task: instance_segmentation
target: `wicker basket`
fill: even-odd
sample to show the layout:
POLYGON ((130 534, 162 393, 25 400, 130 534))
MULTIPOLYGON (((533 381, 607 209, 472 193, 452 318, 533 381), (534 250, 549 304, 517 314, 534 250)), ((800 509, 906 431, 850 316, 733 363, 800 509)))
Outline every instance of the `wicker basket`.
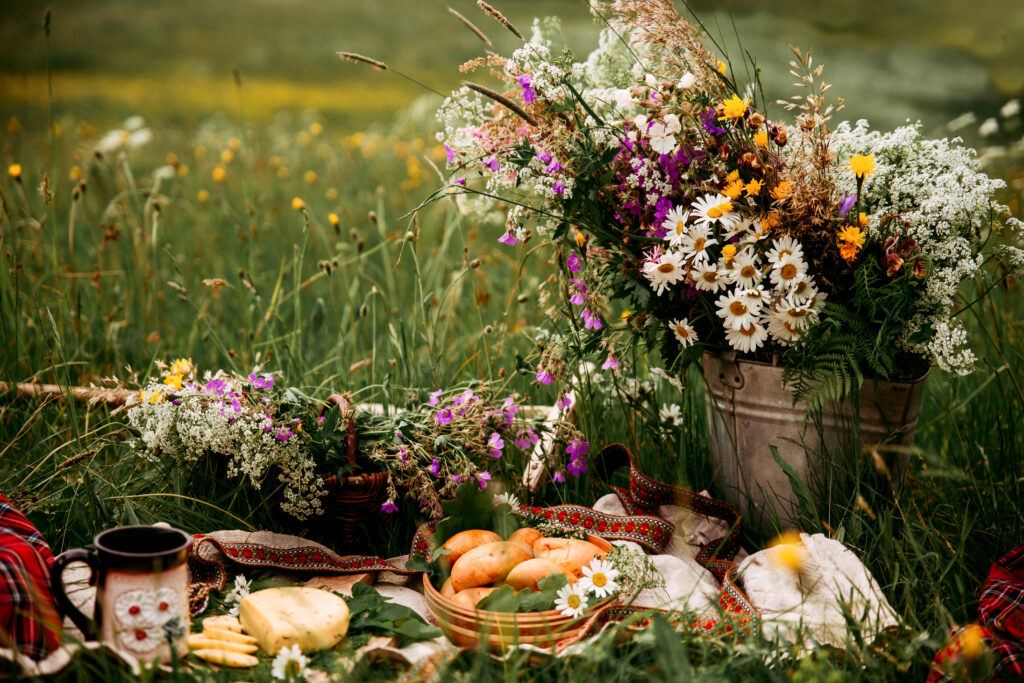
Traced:
MULTIPOLYGON (((443 632, 452 642, 461 647, 475 648, 484 643, 493 650, 519 645, 529 644, 539 647, 551 647, 574 634, 597 611, 613 603, 615 598, 609 597, 591 606, 579 617, 566 617, 556 610, 532 613, 515 613, 468 609, 441 595, 424 573, 423 580, 424 593, 428 607, 443 632)), ((588 540, 606 551, 611 550, 611 544, 598 537, 590 536, 588 540)))
MULTIPOLYGON (((329 529, 335 547, 350 548, 364 544, 362 530, 365 523, 372 518, 379 516, 386 493, 387 477, 386 473, 367 473, 351 476, 339 477, 334 474, 323 478, 328 493, 324 501, 324 512, 321 522, 329 529)), ((346 459, 350 465, 356 464, 357 446, 355 422, 350 415, 352 406, 345 397, 339 394, 333 394, 327 398, 328 403, 337 405, 347 424, 346 459)))

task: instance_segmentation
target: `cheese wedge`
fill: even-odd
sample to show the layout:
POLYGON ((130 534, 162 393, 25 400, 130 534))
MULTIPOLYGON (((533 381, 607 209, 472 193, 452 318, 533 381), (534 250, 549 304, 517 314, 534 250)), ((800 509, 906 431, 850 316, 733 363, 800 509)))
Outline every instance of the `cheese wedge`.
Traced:
POLYGON ((223 665, 234 668, 249 668, 257 665, 259 661, 254 655, 239 653, 221 649, 200 649, 191 651, 196 657, 212 663, 223 665))
POLYGON ((240 606, 240 621, 244 629, 258 640, 260 647, 269 654, 276 654, 282 647, 298 645, 305 654, 334 647, 347 633, 349 622, 349 610, 344 600, 330 592, 308 587, 283 587, 266 589, 252 593, 242 599, 240 606))
POLYGON ((239 643, 213 638, 203 634, 189 634, 187 641, 189 648, 193 650, 202 649, 219 649, 246 654, 250 654, 255 653, 258 649, 256 645, 239 643))
POLYGON ((240 633, 242 632, 242 627, 237 617, 226 615, 216 615, 203 619, 202 623, 204 628, 211 627, 226 629, 240 633))
POLYGON ((258 642, 257 638, 252 636, 222 628, 212 626, 204 628, 203 635, 212 639, 243 644, 253 645, 258 642))

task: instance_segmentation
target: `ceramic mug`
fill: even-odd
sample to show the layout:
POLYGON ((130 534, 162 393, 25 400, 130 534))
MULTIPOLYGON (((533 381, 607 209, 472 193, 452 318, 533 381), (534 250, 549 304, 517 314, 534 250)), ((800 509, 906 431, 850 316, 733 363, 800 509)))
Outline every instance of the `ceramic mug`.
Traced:
POLYGON ((61 612, 69 616, 89 639, 97 639, 120 652, 146 662, 170 662, 172 645, 180 657, 188 652, 185 637, 189 629, 187 555, 191 537, 183 531, 166 526, 128 526, 103 531, 94 538, 95 553, 79 549, 70 550, 57 557, 50 576, 52 589, 61 612), (66 595, 62 575, 67 564, 76 561, 86 562, 92 570, 90 583, 97 588, 94 615, 90 618, 73 605, 66 595))

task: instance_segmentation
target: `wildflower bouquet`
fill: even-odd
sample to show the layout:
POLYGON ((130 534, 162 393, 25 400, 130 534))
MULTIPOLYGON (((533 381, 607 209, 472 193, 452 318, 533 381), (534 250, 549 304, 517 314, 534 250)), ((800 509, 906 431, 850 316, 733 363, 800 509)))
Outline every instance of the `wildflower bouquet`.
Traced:
MULTIPOLYGON (((226 479, 241 478, 257 491, 274 479, 281 485, 280 509, 301 520, 322 514, 327 493, 324 477, 377 471, 387 473, 387 498, 381 506, 384 513, 396 513, 401 490, 432 518, 441 517, 441 499, 452 496, 459 483, 473 481, 483 490, 493 476, 497 479, 512 449, 543 457, 556 478, 565 481, 565 470, 577 475, 586 469, 587 444, 577 429, 567 422, 533 420, 522 415, 515 395, 500 398, 495 390, 485 384, 429 394, 412 389, 404 410, 381 414, 359 409, 344 417, 294 388, 282 387, 273 374, 256 370, 246 376, 220 370, 200 377, 190 360, 179 359, 170 364, 157 364, 162 371, 128 402, 127 421, 139 434, 140 449, 149 457, 167 459, 182 467, 210 457, 220 459, 226 479), (350 417, 354 420, 360 456, 354 466, 345 458, 346 420, 350 417)), ((507 482, 518 482, 518 474, 508 477, 507 482)))
MULTIPOLYGON (((1004 184, 981 173, 973 151, 946 140, 922 140, 917 124, 881 135, 865 124, 830 126, 843 101, 828 102, 830 85, 821 80, 822 67, 795 47, 791 68, 803 92, 781 103, 788 114, 771 116, 756 78, 744 86, 729 65, 702 44, 701 30, 678 15, 669 0, 608 0, 593 4, 595 16, 605 23, 598 48, 581 63, 553 47, 554 21, 536 22, 531 37, 508 58, 492 53, 461 66, 463 73, 485 68, 501 84, 495 89, 470 81, 447 97, 438 112, 451 182, 430 199, 454 193, 483 196, 507 208, 505 228, 497 241, 513 247, 538 236, 550 243, 559 269, 560 315, 571 331, 543 350, 536 377, 542 383, 552 382, 579 350, 607 357, 606 365, 637 341, 658 348, 677 372, 709 350, 783 363, 796 398, 843 396, 867 376, 911 380, 932 364, 964 375, 975 361, 958 315, 964 308, 957 291, 963 279, 979 277, 986 262, 1000 256, 995 233, 1019 237, 1021 226, 993 196, 1004 184), (625 301, 621 315, 612 316, 611 300, 625 301)), ((478 5, 521 38, 519 30, 482 0, 478 5)), ((1003 245, 1009 261, 1020 262, 1021 250, 1003 245)))

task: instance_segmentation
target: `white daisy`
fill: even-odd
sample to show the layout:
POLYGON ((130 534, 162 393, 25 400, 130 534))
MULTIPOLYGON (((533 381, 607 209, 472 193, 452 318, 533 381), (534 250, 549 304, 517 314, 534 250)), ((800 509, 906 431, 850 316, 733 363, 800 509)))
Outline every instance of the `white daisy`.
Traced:
POLYGON ((761 307, 770 301, 770 296, 762 287, 758 286, 739 291, 739 293, 745 303, 755 315, 760 313, 761 307))
POLYGON ((516 509, 521 505, 520 501, 516 495, 510 492, 504 492, 494 497, 493 502, 494 505, 505 504, 509 505, 511 508, 516 509))
POLYGON ((673 425, 677 425, 680 423, 681 409, 678 404, 663 404, 659 411, 659 420, 663 423, 673 425))
POLYGON ((756 254, 750 249, 744 249, 736 254, 732 260, 729 271, 732 281, 736 284, 746 289, 754 287, 763 276, 757 262, 758 258, 756 254))
POLYGON ((119 595, 114 602, 114 611, 119 625, 127 629, 146 628, 154 625, 156 616, 154 595, 151 591, 141 590, 131 590, 119 595))
POLYGON ((776 308, 774 312, 780 319, 785 320, 788 325, 798 330, 804 330, 815 316, 815 312, 805 303, 797 303, 792 300, 786 300, 779 304, 776 308))
POLYGON ((275 680, 300 680, 304 678, 308 660, 297 643, 291 646, 281 647, 272 663, 272 675, 275 680))
POLYGON ((742 352, 751 353, 762 345, 767 338, 768 334, 764 326, 755 321, 744 325, 737 329, 733 328, 727 330, 726 337, 728 343, 735 349, 742 352))
POLYGON ((786 256, 793 256, 802 261, 804 257, 801 244, 795 239, 788 235, 773 240, 773 248, 768 251, 767 256, 769 263, 774 267, 778 267, 786 256))
POLYGON ((169 621, 178 614, 178 594, 175 590, 165 587, 157 590, 154 597, 155 617, 154 623, 161 626, 169 621))
POLYGON ((773 264, 773 266, 770 276, 771 282, 777 287, 781 289, 789 289, 799 281, 805 277, 808 269, 807 263, 794 254, 789 253, 773 264))
POLYGON ((131 652, 138 654, 145 654, 153 651, 164 641, 162 631, 159 627, 151 626, 149 627, 139 627, 122 630, 117 633, 118 640, 121 646, 131 652))
POLYGON ((728 285, 728 278, 723 276, 714 264, 697 263, 693 267, 691 273, 696 288, 703 291, 716 292, 724 288, 728 285))
POLYGON ((727 231, 733 230, 742 220, 741 216, 735 213, 733 204, 729 197, 717 194, 707 194, 703 197, 695 201, 691 207, 692 214, 696 216, 696 223, 703 225, 709 225, 718 223, 727 231))
POLYGON ((712 245, 717 244, 717 240, 709 238, 708 226, 704 225, 696 225, 691 227, 683 239, 680 246, 683 254, 693 259, 694 263, 706 263, 709 256, 706 248, 712 245))
POLYGON ((655 259, 647 261, 643 267, 644 274, 651 283, 652 287, 659 296, 671 285, 679 283, 686 276, 683 269, 682 256, 679 252, 669 252, 661 253, 655 259))
POLYGON ((788 293, 788 297, 793 300, 802 303, 812 298, 817 291, 814 285, 813 280, 809 278, 805 278, 795 282, 788 293))
POLYGON ((734 236, 738 236, 744 241, 756 241, 763 236, 763 231, 760 219, 756 217, 747 217, 740 220, 725 233, 725 238, 730 238, 734 236))
POLYGON ((611 595, 617 591, 619 587, 615 580, 619 574, 618 570, 614 569, 611 565, 600 558, 595 557, 587 566, 582 567, 583 577, 579 579, 578 583, 585 592, 592 593, 598 598, 603 598, 611 595))
POLYGON ((730 329, 737 329, 755 322, 761 305, 751 308, 740 290, 735 290, 719 297, 716 303, 719 309, 716 314, 723 319, 725 326, 730 329))
POLYGON ((798 325, 791 321, 784 311, 779 312, 777 311, 770 316, 768 322, 768 332, 772 338, 784 344, 788 344, 794 342, 800 337, 802 330, 798 325))
POLYGON ((587 607, 587 602, 584 591, 579 582, 562 587, 558 592, 555 602, 555 609, 559 610, 562 615, 575 618, 581 616, 587 607))
POLYGON ((668 231, 665 237, 671 246, 680 246, 687 233, 687 223, 689 219, 689 212, 679 207, 674 207, 667 214, 662 224, 662 228, 668 231))
POLYGON ((697 339, 697 335, 694 329, 688 322, 688 318, 682 318, 684 319, 671 321, 669 325, 679 343, 685 348, 693 344, 697 339))

